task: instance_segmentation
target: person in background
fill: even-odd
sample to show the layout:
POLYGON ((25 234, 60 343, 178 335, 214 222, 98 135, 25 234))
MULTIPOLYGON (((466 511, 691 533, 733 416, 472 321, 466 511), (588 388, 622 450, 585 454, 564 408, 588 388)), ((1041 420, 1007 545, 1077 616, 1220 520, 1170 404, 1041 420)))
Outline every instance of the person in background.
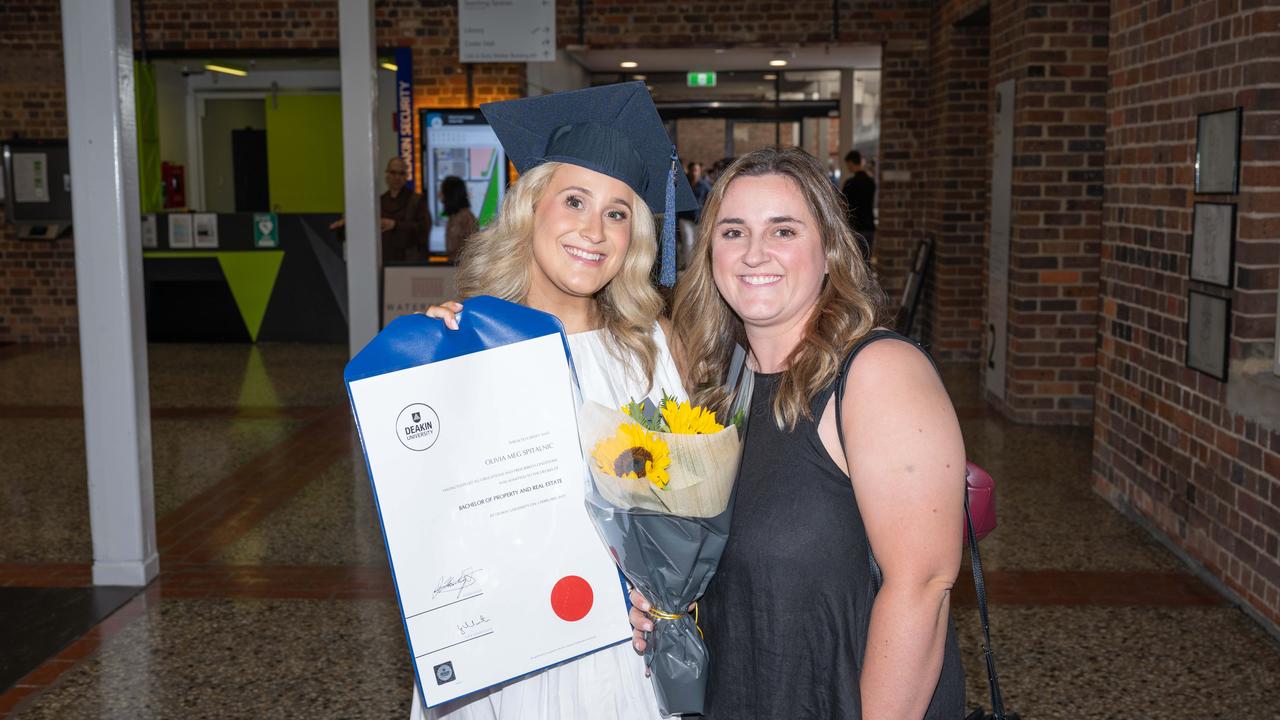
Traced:
POLYGON ((471 210, 466 184, 459 176, 448 176, 441 182, 440 197, 443 214, 448 218, 445 233, 447 255, 456 262, 465 241, 479 229, 477 219, 471 210))
POLYGON ((687 174, 687 178, 695 197, 700 207, 704 204, 707 197, 711 193, 712 184, 703 171, 703 164, 697 161, 688 163, 687 174))
POLYGON ((874 215, 876 183, 867 171, 861 152, 852 149, 845 155, 845 160, 848 176, 843 185, 842 191, 847 204, 848 222, 851 229, 862 238, 861 245, 865 259, 869 262, 873 247, 876 227, 874 215))
MULTIPOLYGON (((430 225, 430 218, 426 203, 420 194, 407 190, 408 174, 407 164, 400 157, 393 157, 387 164, 385 177, 387 189, 380 197, 380 219, 383 264, 425 262, 427 253, 427 230, 430 225)), ((339 219, 329 226, 331 230, 339 230, 345 228, 345 219, 339 219)))

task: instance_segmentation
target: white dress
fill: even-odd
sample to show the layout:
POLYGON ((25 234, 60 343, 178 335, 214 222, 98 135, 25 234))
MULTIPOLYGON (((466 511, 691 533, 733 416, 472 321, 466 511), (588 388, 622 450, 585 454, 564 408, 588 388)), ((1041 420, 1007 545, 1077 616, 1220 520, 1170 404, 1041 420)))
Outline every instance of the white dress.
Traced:
MULTIPOLYGON (((608 648, 511 683, 424 712, 415 685, 410 720, 656 720, 661 718, 650 682, 644 675, 643 660, 627 642, 608 648)), ((568 335, 575 370, 585 399, 616 407, 631 399, 652 398, 656 404, 663 392, 683 398, 684 391, 663 331, 655 323, 654 338, 658 351, 652 387, 637 369, 631 369, 608 351, 602 330, 568 335)))

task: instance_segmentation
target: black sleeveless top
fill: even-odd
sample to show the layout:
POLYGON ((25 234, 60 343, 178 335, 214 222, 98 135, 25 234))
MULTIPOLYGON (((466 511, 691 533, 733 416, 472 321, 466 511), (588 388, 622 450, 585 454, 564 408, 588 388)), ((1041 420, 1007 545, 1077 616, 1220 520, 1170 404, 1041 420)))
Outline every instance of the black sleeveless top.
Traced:
MULTIPOLYGON (((779 375, 757 375, 730 534, 719 568, 701 602, 701 621, 711 658, 706 717, 713 720, 861 718, 859 676, 865 654, 872 604, 878 588, 872 572, 869 543, 848 476, 832 460, 818 438, 816 423, 836 388, 834 382, 812 401, 813 420, 800 419, 793 431, 778 430, 771 411, 779 375)), ((949 621, 942 669, 926 718, 956 720, 965 717, 964 676, 953 623, 949 621)), ((892 337, 910 341, 890 331, 875 331, 866 342, 892 337)))

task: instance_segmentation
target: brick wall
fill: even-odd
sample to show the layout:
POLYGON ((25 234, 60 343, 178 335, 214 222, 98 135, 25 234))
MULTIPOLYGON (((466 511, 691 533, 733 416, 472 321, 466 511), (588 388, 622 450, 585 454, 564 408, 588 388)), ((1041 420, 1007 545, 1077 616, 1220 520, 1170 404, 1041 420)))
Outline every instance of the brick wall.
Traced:
POLYGON ((1088 425, 1092 420, 1097 328, 1099 251, 1102 235, 1102 189, 1106 116, 1108 3, 1103 0, 1082 0, 1073 3, 995 1, 991 5, 992 49, 992 88, 1007 79, 1016 79, 1008 296, 1007 385, 1003 403, 991 398, 1012 419, 1031 423, 1088 425))
POLYGON ((676 140, 681 158, 686 165, 690 162, 701 162, 706 170, 723 157, 725 149, 725 123, 724 119, 698 118, 684 118, 677 120, 677 136, 676 140))
POLYGON ((925 233, 922 209, 926 196, 925 141, 928 95, 927 43, 922 32, 915 40, 894 40, 885 44, 882 59, 881 137, 877 197, 878 212, 875 252, 880 283, 896 303, 910 268, 911 253, 915 244, 925 233))
POLYGON ((938 358, 976 360, 981 350, 985 220, 988 206, 989 164, 989 28, 985 19, 973 19, 977 3, 967 0, 935 5, 930 30, 928 120, 926 153, 928 185, 926 205, 926 229, 935 237, 934 258, 926 286, 927 310, 924 314, 923 337, 938 358))
MULTIPOLYGON (((1212 2, 1169 3, 1130 1, 1113 3, 1110 14, 1111 67, 1108 101, 1105 231, 1101 267, 1101 346, 1098 357, 1093 473, 1095 488, 1117 506, 1140 515, 1272 622, 1280 624, 1280 431, 1233 407, 1232 393, 1250 381, 1250 366, 1262 364, 1258 387, 1265 388, 1275 339, 1277 268, 1280 258, 1280 91, 1274 84, 1280 73, 1280 7, 1212 2), (1234 290, 1209 291, 1232 300, 1229 383, 1184 367, 1188 290, 1207 288, 1189 280, 1189 240, 1196 199, 1236 203, 1239 214, 1234 290), (1197 113, 1244 107, 1240 193, 1234 196, 1197 197, 1193 192, 1197 113)), ((1280 394, 1271 394, 1272 416, 1280 394)))
MULTIPOLYGON (((65 101, 61 47, 61 23, 57 2, 0 3, 0 137, 59 138, 66 135, 65 101)), ((66 342, 76 338, 75 276, 73 242, 69 239, 52 242, 18 241, 6 220, 0 202, 0 341, 33 342, 66 342)))

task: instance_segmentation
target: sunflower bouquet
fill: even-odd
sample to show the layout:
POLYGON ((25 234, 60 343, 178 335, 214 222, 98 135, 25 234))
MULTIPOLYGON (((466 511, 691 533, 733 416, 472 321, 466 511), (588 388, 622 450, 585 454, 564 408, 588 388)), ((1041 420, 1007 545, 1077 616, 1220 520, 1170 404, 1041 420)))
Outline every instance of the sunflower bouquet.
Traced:
POLYGON ((734 485, 741 456, 751 384, 751 374, 746 371, 730 396, 729 410, 721 415, 663 393, 659 402, 632 400, 618 409, 585 402, 580 413, 579 430, 589 472, 586 504, 598 531, 628 580, 654 605, 649 614, 655 623, 645 652, 660 710, 666 715, 702 712, 710 658, 688 606, 701 596, 715 571, 728 536, 734 485))

